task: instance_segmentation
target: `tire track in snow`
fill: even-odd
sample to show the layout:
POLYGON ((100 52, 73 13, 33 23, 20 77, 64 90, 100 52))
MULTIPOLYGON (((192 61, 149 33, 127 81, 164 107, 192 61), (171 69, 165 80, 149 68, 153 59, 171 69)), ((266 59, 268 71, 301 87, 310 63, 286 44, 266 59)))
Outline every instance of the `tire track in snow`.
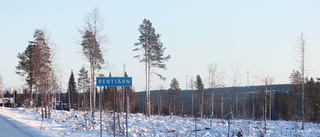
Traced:
POLYGON ((8 117, 1 116, 3 115, 1 113, 0 116, 0 136, 5 137, 31 137, 33 136, 28 133, 24 131, 17 126, 9 120, 8 121, 8 117))

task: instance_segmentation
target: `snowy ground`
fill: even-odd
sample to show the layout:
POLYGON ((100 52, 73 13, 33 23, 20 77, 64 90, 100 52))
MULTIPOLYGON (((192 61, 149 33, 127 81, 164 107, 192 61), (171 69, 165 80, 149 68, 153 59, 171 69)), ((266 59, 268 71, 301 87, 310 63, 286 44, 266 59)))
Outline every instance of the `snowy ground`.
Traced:
MULTIPOLYGON (((17 135, 28 136, 78 136, 82 137, 91 136, 100 136, 99 116, 96 112, 96 124, 88 124, 91 119, 91 115, 87 113, 79 111, 53 111, 50 119, 44 119, 41 132, 40 129, 42 119, 40 111, 36 111, 32 109, 18 108, 14 109, 10 108, 0 108, 0 135, 18 131, 23 133, 17 135), (88 128, 86 131, 84 116, 86 116, 88 128), (7 123, 1 121, 3 121, 9 122, 7 123)), ((196 122, 194 118, 183 118, 175 116, 155 116, 147 117, 141 114, 130 114, 128 120, 129 136, 134 137, 145 136, 147 137, 151 136, 164 137, 179 136, 183 137, 190 136, 195 136, 195 134, 202 137, 207 136, 227 136, 229 127, 227 121, 204 119, 197 119, 196 122)), ((300 130, 301 124, 300 122, 288 121, 267 121, 267 132, 266 136, 316 136, 320 136, 320 124, 306 123, 305 126, 305 130, 300 130)), ((235 136, 239 135, 248 136, 259 136, 263 134, 264 121, 236 120, 231 120, 230 125, 229 136, 235 136)), ((113 114, 103 114, 103 136, 113 136, 113 114)), ((120 118, 121 127, 125 133, 125 113, 120 118)), ((118 125, 116 128, 116 136, 123 136, 119 131, 118 125)))

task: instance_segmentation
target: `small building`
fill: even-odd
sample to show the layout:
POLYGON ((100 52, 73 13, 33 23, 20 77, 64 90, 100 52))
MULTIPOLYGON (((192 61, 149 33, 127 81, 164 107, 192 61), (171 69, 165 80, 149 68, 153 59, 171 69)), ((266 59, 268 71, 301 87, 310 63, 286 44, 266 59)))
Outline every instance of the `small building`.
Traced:
POLYGON ((3 107, 1 106, 8 107, 12 107, 14 105, 13 102, 13 98, 0 98, 0 106, 3 107))
POLYGON ((35 103, 35 99, 25 99, 24 102, 24 106, 26 107, 30 107, 34 105, 35 103))
POLYGON ((54 109, 58 110, 62 110, 62 102, 60 101, 55 101, 57 102, 53 102, 54 109))

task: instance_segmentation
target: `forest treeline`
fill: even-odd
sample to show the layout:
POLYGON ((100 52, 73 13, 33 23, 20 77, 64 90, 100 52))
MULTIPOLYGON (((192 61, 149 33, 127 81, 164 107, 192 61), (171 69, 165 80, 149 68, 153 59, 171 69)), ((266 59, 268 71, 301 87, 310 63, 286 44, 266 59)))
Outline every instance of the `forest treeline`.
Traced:
MULTIPOLYGON (((246 119, 263 120, 265 107, 265 86, 257 86, 253 87, 237 87, 217 88, 214 93, 213 110, 213 116, 212 114, 212 105, 211 91, 214 89, 205 89, 204 91, 203 118, 232 119, 246 119)), ((174 88, 151 91, 151 115, 172 115, 193 117, 194 116, 200 117, 200 109, 201 102, 199 102, 199 93, 198 89, 183 91, 178 88, 178 82, 176 79, 171 81, 177 84, 171 84, 174 88), (192 105, 192 94, 193 96, 193 108, 192 105)), ((286 120, 301 121, 301 83, 293 83, 295 82, 294 78, 299 78, 299 71, 293 71, 291 75, 291 84, 283 85, 267 85, 267 108, 266 118, 273 120, 286 120), (271 92, 271 111, 270 108, 270 90, 271 92)), ((319 105, 320 103, 320 79, 308 78, 307 77, 305 85, 305 120, 308 122, 314 122, 319 123, 320 119, 319 105)), ((113 112, 113 100, 115 96, 115 99, 116 112, 125 112, 125 91, 123 87, 102 87, 103 110, 106 112, 113 112)), ((129 113, 146 113, 146 101, 144 92, 136 92, 131 88, 127 88, 129 100, 129 113)), ((71 94, 72 107, 76 109, 83 110, 88 109, 89 103, 89 89, 87 88, 86 92, 79 92, 82 91, 78 88, 75 93, 71 94)), ((18 106, 23 106, 24 100, 30 98, 30 94, 27 93, 25 88, 23 94, 19 94, 15 91, 16 95, 15 99, 18 106)), ((60 98, 68 103, 68 93, 58 93, 58 92, 52 95, 54 97, 60 98)), ((5 91, 4 97, 14 97, 8 88, 5 91)), ((99 100, 97 100, 96 104, 99 104, 99 100)), ((99 98, 100 94, 95 95, 99 98)), ((38 101, 42 101, 40 97, 38 101)), ((71 83, 76 84, 76 82, 72 82, 71 83)))
MULTIPOLYGON (((212 118, 225 119, 248 119, 263 120, 265 107, 265 86, 256 86, 256 89, 248 88, 242 88, 236 87, 234 91, 232 91, 232 87, 224 88, 220 88, 214 92, 214 112, 212 118), (236 96, 235 92, 238 92, 238 96, 236 96), (236 98, 238 98, 238 102, 236 102, 236 98)), ((273 120, 288 120, 301 121, 301 83, 293 83, 286 85, 281 85, 280 88, 276 85, 267 85, 267 93, 266 118, 273 120), (270 98, 270 90, 271 92, 271 101, 270 98), (270 100, 271 102, 271 111, 270 108, 270 100)), ((157 90, 152 93, 152 114, 188 116, 196 116, 200 117, 200 104, 198 102, 198 91, 196 90, 180 91, 180 93, 176 94, 175 101, 175 107, 171 102, 173 101, 169 94, 173 94, 173 92, 169 90, 157 90), (192 93, 194 97, 193 101, 194 103, 193 110, 191 100, 192 93)), ((320 119, 320 79, 306 78, 305 89, 305 120, 308 122, 314 122, 319 123, 320 119)), ((204 95, 204 104, 203 117, 207 118, 211 118, 212 105, 211 93, 212 89, 206 89, 204 95)), ((144 113, 144 100, 137 101, 137 103, 136 112, 144 113)), ((299 71, 293 71, 291 75, 300 75, 299 71)), ((138 94, 139 98, 143 98, 143 92, 138 94)))

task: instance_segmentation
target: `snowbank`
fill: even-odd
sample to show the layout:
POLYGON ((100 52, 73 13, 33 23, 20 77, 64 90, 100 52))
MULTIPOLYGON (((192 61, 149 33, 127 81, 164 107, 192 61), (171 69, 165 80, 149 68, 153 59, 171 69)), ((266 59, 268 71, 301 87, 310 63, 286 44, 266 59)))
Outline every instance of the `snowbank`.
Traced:
MULTIPOLYGON (((130 114, 128 121, 128 131, 130 137, 151 136, 165 137, 170 136, 177 136, 186 137, 190 136, 194 137, 195 135, 203 137, 208 136, 228 136, 228 132, 230 136, 259 136, 263 134, 264 130, 264 121, 238 120, 231 120, 231 121, 215 119, 199 119, 195 120, 194 118, 173 116, 159 116, 155 115, 147 118, 144 114, 130 114)), ((98 112, 95 113, 95 124, 91 123, 93 119, 91 114, 87 112, 77 111, 57 111, 59 110, 52 111, 51 118, 44 119, 41 132, 40 130, 41 122, 42 121, 41 112, 33 109, 17 108, 16 109, 10 108, 2 108, 0 114, 13 120, 15 124, 36 136, 77 136, 81 137, 94 136, 100 136, 100 116, 98 112)), ((266 136, 272 136, 276 137, 287 136, 320 136, 320 125, 312 123, 305 123, 305 130, 300 130, 301 122, 287 121, 267 121, 267 132, 266 136)), ((103 113, 103 136, 113 136, 113 113, 103 113)), ((122 136, 125 132, 125 113, 116 117, 116 136, 122 136), (120 120, 120 128, 118 122, 120 120)))

